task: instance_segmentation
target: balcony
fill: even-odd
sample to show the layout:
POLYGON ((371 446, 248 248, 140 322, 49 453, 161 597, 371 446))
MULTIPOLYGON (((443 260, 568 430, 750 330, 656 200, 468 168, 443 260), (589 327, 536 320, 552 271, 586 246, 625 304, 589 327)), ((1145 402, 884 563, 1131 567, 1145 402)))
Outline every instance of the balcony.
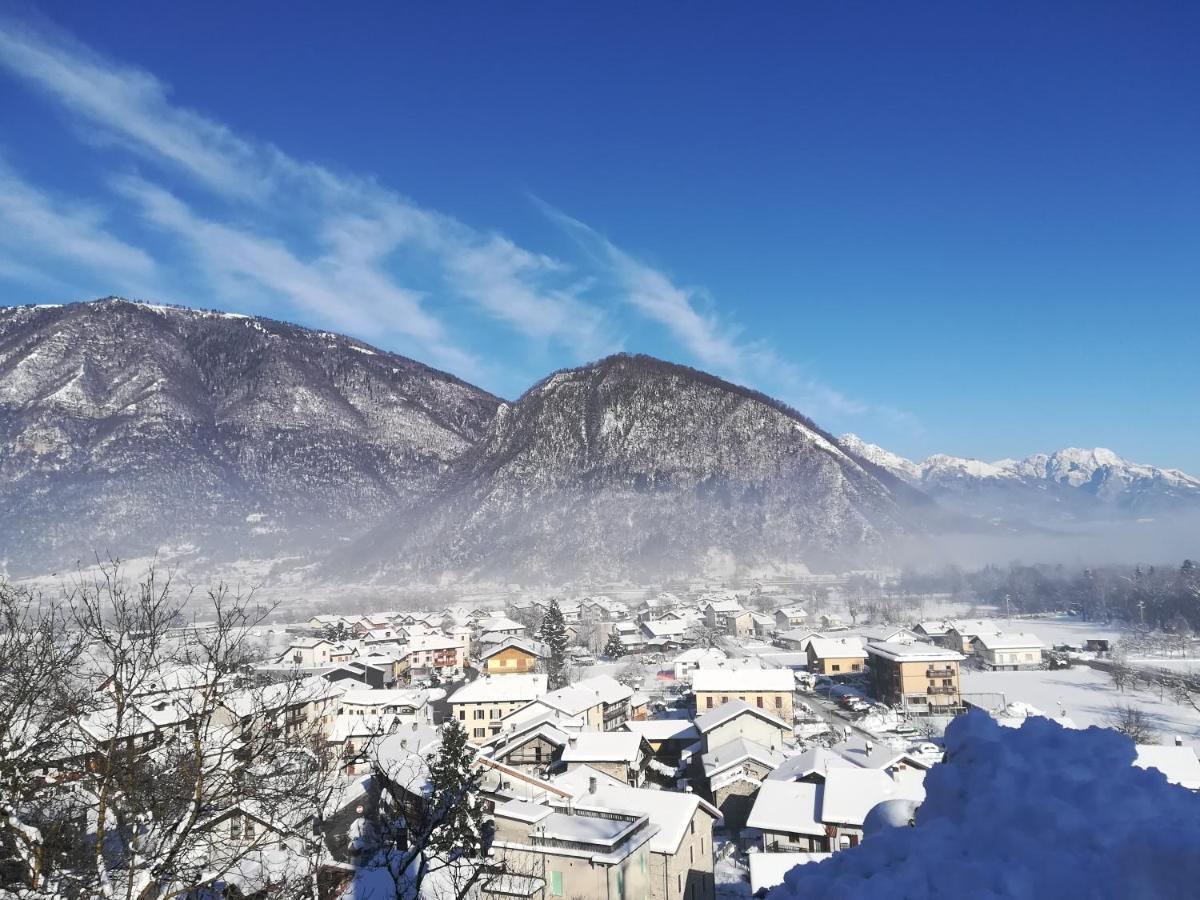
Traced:
POLYGON ((927 690, 927 694, 934 695, 955 695, 959 693, 958 688, 953 686, 930 686, 927 690))
POLYGON ((958 676, 958 670, 950 667, 938 668, 931 667, 926 670, 926 677, 931 678, 946 678, 958 676))

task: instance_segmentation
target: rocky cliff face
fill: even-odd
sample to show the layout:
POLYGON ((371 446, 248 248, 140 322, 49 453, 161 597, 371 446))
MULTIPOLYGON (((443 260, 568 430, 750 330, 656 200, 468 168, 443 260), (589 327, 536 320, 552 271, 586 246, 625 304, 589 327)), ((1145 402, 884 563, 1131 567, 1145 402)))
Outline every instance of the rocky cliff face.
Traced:
POLYGON ((408 506, 431 491, 449 466, 480 438, 499 404, 498 399, 449 375, 344 337, 266 319, 110 300, 62 306, 0 308, 0 560, 14 569, 63 565, 98 552, 137 556, 165 544, 188 542, 211 554, 281 554, 328 547, 334 539, 361 534, 398 506, 408 506))
POLYGON ((692 573, 716 565, 846 559, 877 554, 890 538, 917 530, 911 508, 927 506, 927 499, 883 470, 847 452, 809 420, 773 400, 693 370, 646 357, 618 355, 589 366, 558 373, 535 386, 516 403, 502 406, 484 436, 450 471, 442 487, 415 512, 377 529, 334 563, 352 571, 400 575, 406 572, 448 571, 468 576, 560 579, 634 577, 692 573))

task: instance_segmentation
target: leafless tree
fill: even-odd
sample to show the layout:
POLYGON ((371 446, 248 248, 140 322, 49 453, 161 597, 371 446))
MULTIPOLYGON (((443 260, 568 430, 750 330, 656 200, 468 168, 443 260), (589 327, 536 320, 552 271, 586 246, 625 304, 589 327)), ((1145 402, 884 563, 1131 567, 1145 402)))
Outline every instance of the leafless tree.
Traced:
POLYGON ((27 854, 25 885, 31 896, 96 897, 147 900, 191 894, 203 886, 269 882, 280 897, 310 894, 314 874, 302 864, 310 858, 308 812, 297 799, 313 795, 330 777, 330 762, 323 754, 322 711, 330 695, 326 681, 296 678, 263 684, 252 675, 253 629, 271 611, 256 604, 251 593, 234 593, 221 585, 198 595, 176 588, 170 575, 151 567, 139 580, 129 580, 118 563, 108 563, 78 577, 58 604, 24 605, 26 618, 5 632, 44 635, 23 652, 9 638, 2 682, 24 717, 3 721, 45 726, 45 735, 6 782, 7 796, 19 799, 28 816, 42 821, 43 848, 27 854), (8 683, 8 672, 29 672, 48 698, 63 698, 55 712, 33 710, 8 683), (29 766, 53 770, 57 776, 35 792, 29 766), (55 834, 54 854, 44 839, 55 834), (200 617, 188 622, 189 609, 200 617))
POLYGON ((1108 714, 1107 723, 1109 727, 1129 737, 1136 743, 1140 744, 1157 743, 1157 733, 1149 717, 1142 709, 1132 704, 1126 703, 1114 705, 1108 714))

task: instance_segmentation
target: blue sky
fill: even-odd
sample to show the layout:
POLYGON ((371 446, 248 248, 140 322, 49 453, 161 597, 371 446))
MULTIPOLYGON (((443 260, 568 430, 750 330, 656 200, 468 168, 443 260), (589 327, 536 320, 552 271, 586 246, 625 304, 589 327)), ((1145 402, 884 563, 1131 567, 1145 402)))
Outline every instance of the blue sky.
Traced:
POLYGON ((1071 446, 1107 446, 1136 460, 1200 471, 1200 53, 1200 7, 1193 3, 801 4, 412 4, 140 4, 0 5, 0 303, 53 302, 115 294, 270 315, 345 332, 450 370, 510 398, 545 373, 620 349, 647 352, 709 370, 784 398, 835 432, 850 430, 913 458, 937 451, 991 459, 1071 446))

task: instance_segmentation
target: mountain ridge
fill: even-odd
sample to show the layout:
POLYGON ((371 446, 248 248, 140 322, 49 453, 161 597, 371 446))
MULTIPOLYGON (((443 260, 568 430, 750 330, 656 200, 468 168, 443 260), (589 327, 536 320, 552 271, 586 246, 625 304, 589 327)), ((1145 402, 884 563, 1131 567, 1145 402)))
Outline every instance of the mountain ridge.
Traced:
POLYGON ((998 512, 1007 506, 1000 494, 1007 489, 1022 503, 1032 503, 1028 492, 1040 492, 1043 499, 1060 506, 1049 519, 1080 517, 1100 513, 1137 516, 1172 511, 1181 507, 1200 506, 1200 479, 1180 470, 1132 462, 1105 448, 1066 448, 1049 453, 1036 453, 1022 459, 1003 459, 991 462, 936 453, 917 463, 850 433, 840 436, 839 444, 891 471, 897 477, 962 510, 985 514, 998 512))

